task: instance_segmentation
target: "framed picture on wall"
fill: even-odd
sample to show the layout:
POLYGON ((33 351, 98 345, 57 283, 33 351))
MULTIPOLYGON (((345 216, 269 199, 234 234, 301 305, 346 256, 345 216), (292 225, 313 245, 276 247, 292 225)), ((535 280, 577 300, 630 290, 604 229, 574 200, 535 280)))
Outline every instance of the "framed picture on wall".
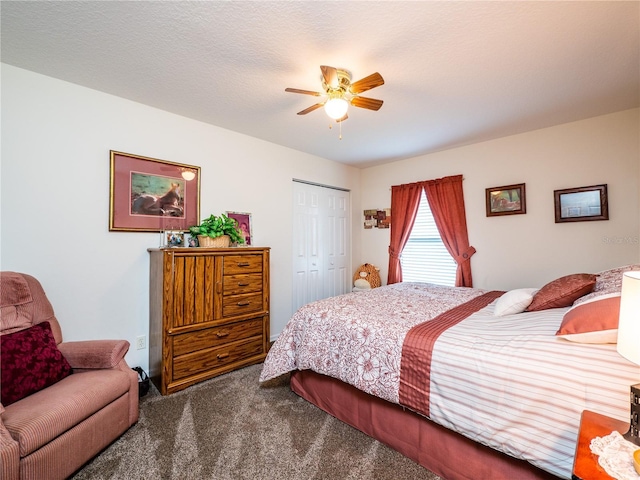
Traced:
POLYGON ((498 187, 486 188, 486 217, 520 214, 526 214, 525 183, 498 187))
POLYGON ((149 232, 176 231, 187 231, 188 227, 199 223, 200 211, 200 167, 188 165, 115 151, 110 151, 110 202, 109 231, 149 232))
POLYGON ((236 220, 241 233, 245 240, 245 246, 252 246, 252 229, 251 214, 244 212, 233 212, 227 211, 226 214, 228 217, 236 220))
POLYGON ((557 190, 554 191, 555 218, 555 223, 586 221, 609 220, 607 189, 607 184, 557 190))

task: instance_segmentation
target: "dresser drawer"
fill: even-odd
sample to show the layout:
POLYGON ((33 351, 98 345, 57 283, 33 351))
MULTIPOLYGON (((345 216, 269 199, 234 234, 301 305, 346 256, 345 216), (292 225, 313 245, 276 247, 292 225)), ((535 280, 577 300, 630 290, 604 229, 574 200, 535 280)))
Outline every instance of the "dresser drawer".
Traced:
POLYGON ((211 371, 229 364, 243 360, 263 353, 263 341, 262 337, 253 337, 253 338, 228 344, 221 347, 207 349, 187 354, 179 357, 175 357, 173 363, 173 379, 176 380, 195 375, 202 372, 211 371))
POLYGON ((263 278, 261 274, 258 273, 254 274, 227 275, 223 277, 223 295, 235 295, 256 292, 261 292, 263 287, 263 278))
POLYGON ((250 273, 262 273, 263 269, 263 259, 261 255, 254 255, 248 254, 246 255, 229 255, 224 257, 223 264, 223 269, 224 275, 232 275, 250 273))
POLYGON ((201 350, 208 348, 215 347, 238 340, 244 339, 263 334, 263 323, 262 318, 259 318, 218 327, 209 328, 204 330, 180 334, 173 337, 173 353, 174 357, 201 350))
POLYGON ((263 296, 261 292, 260 293, 232 296, 227 296, 223 298, 222 307, 222 314, 224 318, 260 311, 263 309, 263 296))

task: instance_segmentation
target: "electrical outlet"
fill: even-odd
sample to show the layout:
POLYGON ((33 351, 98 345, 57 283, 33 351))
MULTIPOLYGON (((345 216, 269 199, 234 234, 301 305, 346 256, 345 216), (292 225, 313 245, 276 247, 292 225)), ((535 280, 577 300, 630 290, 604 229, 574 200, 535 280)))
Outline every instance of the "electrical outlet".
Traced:
POLYGON ((142 335, 143 336, 138 336, 136 339, 136 349, 138 350, 145 349, 146 347, 146 336, 142 335))

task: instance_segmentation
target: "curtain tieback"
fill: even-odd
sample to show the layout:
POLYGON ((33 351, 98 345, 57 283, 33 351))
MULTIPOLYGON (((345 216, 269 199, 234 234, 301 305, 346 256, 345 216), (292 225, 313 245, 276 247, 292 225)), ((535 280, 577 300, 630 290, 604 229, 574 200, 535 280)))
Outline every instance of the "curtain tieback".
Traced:
POLYGON ((399 259, 399 256, 392 247, 389 247, 388 250, 389 256, 394 259, 399 259))
POLYGON ((469 261, 472 255, 476 253, 476 249, 472 246, 469 246, 466 251, 465 251, 461 254, 455 257, 456 264, 460 264, 466 261, 469 261))

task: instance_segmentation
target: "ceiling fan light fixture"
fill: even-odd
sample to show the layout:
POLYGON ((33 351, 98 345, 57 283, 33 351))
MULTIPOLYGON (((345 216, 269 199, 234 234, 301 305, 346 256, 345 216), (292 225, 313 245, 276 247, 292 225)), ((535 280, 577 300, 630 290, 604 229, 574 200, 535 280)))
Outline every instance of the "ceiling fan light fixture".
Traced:
POLYGON ((355 82, 351 82, 351 73, 347 70, 321 65, 322 79, 322 92, 292 88, 285 88, 286 92, 325 98, 297 113, 297 115, 305 115, 324 106, 325 111, 329 117, 340 124, 348 118, 347 111, 350 105, 360 108, 376 111, 381 108, 383 101, 376 99, 359 96, 364 92, 385 84, 384 80, 380 74, 376 72, 355 82))
POLYGON ((334 96, 330 96, 329 101, 328 99, 324 106, 325 111, 330 118, 337 120, 343 118, 347 112, 349 104, 347 100, 338 94, 334 96))

